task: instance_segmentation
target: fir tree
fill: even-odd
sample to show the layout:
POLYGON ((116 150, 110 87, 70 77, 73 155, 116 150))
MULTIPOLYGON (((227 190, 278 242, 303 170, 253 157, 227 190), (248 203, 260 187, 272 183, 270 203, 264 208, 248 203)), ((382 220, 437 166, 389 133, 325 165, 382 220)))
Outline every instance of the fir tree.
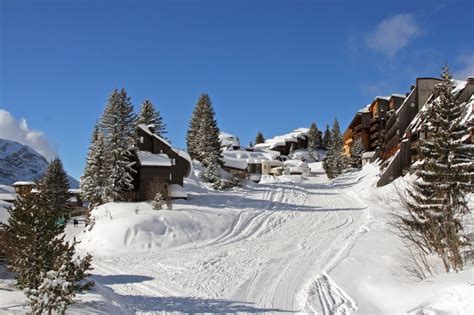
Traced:
POLYGON ((208 164, 208 165, 203 173, 203 178, 209 182, 213 183, 213 188, 215 189, 219 189, 220 185, 220 170, 219 172, 220 167, 218 162, 216 158, 212 159, 209 159, 208 164))
POLYGON ((101 119, 101 131, 104 135, 107 149, 109 153, 109 163, 111 171, 110 178, 112 182, 113 200, 122 200, 124 192, 133 189, 133 175, 134 170, 132 169, 131 160, 132 155, 135 149, 135 140, 136 136, 135 129, 135 123, 136 119, 131 102, 124 89, 120 90, 114 90, 110 96, 101 119))
POLYGON ((187 134, 187 144, 188 152, 192 158, 202 162, 204 166, 206 166, 215 161, 220 165, 222 164, 221 158, 221 142, 219 138, 219 134, 220 132, 215 117, 215 113, 210 99, 207 94, 202 94, 197 103, 192 116, 187 134))
POLYGON ((330 125, 326 125, 326 127, 323 138, 322 139, 322 148, 326 150, 328 150, 331 142, 331 132, 329 126, 330 125))
POLYGON ((344 156, 343 147, 343 141, 338 121, 335 118, 333 125, 330 135, 331 135, 329 145, 327 152, 326 157, 323 163, 324 168, 329 179, 334 178, 342 174, 344 170, 348 168, 348 157, 344 156))
POLYGON ((435 87, 433 100, 427 104, 422 123, 422 132, 425 136, 420 138, 420 159, 415 165, 417 179, 406 192, 408 196, 404 200, 406 214, 398 215, 399 223, 398 227, 403 237, 418 248, 422 254, 436 253, 443 261, 446 271, 454 270, 458 271, 462 269, 463 263, 461 252, 462 247, 469 244, 463 232, 463 219, 471 210, 468 205, 469 194, 473 192, 474 172, 474 145, 465 143, 465 139, 469 139, 472 128, 472 121, 466 120, 468 114, 466 104, 461 104, 453 93, 453 82, 447 66, 442 71, 442 82, 435 87))
POLYGON ((70 197, 69 190, 69 180, 66 172, 63 167, 62 161, 57 157, 51 161, 45 174, 42 179, 42 183, 41 188, 43 189, 42 193, 46 195, 48 199, 49 204, 52 209, 59 211, 58 216, 66 219, 69 217, 69 213, 71 208, 68 202, 70 197))
POLYGON ((90 203, 90 209, 94 208, 111 200, 113 195, 111 176, 111 166, 109 162, 109 153, 105 143, 104 138, 97 125, 93 132, 85 166, 84 174, 81 178, 81 185, 82 197, 90 203))
POLYGON ((157 192, 155 195, 154 200, 153 198, 152 205, 154 210, 159 210, 163 209, 164 205, 165 205, 165 201, 161 192, 157 192))
POLYGON ((62 217, 62 208, 60 203, 51 202, 52 198, 51 190, 58 185, 49 180, 38 183, 38 193, 31 193, 19 196, 14 205, 9 211, 10 217, 5 228, 7 243, 7 249, 10 268, 16 273, 17 286, 24 290, 29 299, 34 312, 39 313, 46 310, 50 311, 54 309, 61 310, 68 305, 63 303, 76 291, 89 288, 93 283, 84 280, 88 275, 90 268, 91 256, 87 255, 83 260, 75 254, 75 240, 69 243, 65 241, 64 226, 58 222, 62 217), (63 292, 60 287, 51 288, 53 278, 63 283, 69 283, 63 292))
POLYGON ((359 139, 355 140, 351 147, 350 153, 351 155, 351 163, 352 167, 357 168, 361 168, 362 166, 362 157, 364 150, 363 143, 362 145, 362 141, 359 137, 359 139))
POLYGON ((137 119, 137 125, 154 125, 154 133, 159 136, 166 139, 166 135, 167 133, 166 129, 166 125, 163 120, 163 118, 160 113, 150 101, 146 99, 141 106, 140 112, 137 119))
POLYGON ((319 161, 320 157, 319 156, 319 151, 318 151, 321 146, 321 134, 318 129, 315 123, 313 122, 310 127, 308 133, 308 152, 312 159, 316 161, 319 161))
POLYGON ((257 144, 264 143, 265 141, 265 139, 262 133, 260 132, 258 132, 255 138, 255 144, 257 144))

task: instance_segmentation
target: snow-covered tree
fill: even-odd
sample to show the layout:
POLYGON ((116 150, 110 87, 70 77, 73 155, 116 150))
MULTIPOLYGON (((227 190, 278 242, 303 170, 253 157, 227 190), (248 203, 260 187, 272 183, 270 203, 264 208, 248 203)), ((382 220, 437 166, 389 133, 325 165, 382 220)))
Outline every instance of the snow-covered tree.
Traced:
POLYGON ((324 134, 322 138, 322 149, 326 149, 327 150, 329 148, 331 140, 331 132, 329 126, 330 125, 326 125, 326 128, 324 134))
POLYGON ((166 135, 167 133, 166 129, 166 125, 163 120, 163 118, 160 113, 150 101, 147 98, 142 104, 140 110, 137 120, 137 124, 139 125, 143 124, 148 126, 149 125, 154 125, 154 130, 155 134, 161 137, 166 139, 166 135))
POLYGON ((62 162, 59 157, 55 157, 49 164, 46 172, 44 176, 41 181, 42 181, 41 189, 43 190, 42 193, 46 195, 48 199, 49 205, 52 209, 59 211, 58 216, 65 218, 69 218, 69 212, 71 208, 68 202, 70 197, 69 190, 69 180, 67 174, 64 169, 62 162))
POLYGON ((82 197, 90 203, 90 208, 94 208, 111 200, 113 195, 113 184, 111 180, 111 165, 109 162, 109 152, 104 141, 104 137, 98 127, 96 125, 92 135, 91 142, 86 160, 86 164, 83 176, 81 178, 81 185, 82 197))
POLYGON ((331 135, 328 149, 327 151, 325 160, 323 162, 323 166, 329 179, 334 178, 342 174, 344 170, 348 168, 349 163, 348 158, 344 156, 343 147, 343 141, 338 121, 335 118, 333 125, 330 135, 331 135))
POLYGON ((458 271, 463 268, 462 249, 468 242, 464 234, 463 218, 472 210, 468 207, 469 194, 473 192, 474 172, 474 145, 465 143, 469 137, 473 127, 471 122, 466 119, 468 114, 466 104, 461 104, 453 93, 453 82, 447 66, 442 71, 442 82, 435 87, 433 100, 427 104, 423 115, 420 144, 420 159, 415 165, 417 179, 406 192, 407 196, 403 200, 407 212, 397 216, 399 220, 398 228, 402 236, 418 249, 422 255, 436 253, 443 261, 446 271, 454 270, 458 271))
POLYGON ((201 162, 205 167, 210 169, 205 171, 204 177, 213 182, 217 182, 219 177, 217 169, 217 176, 214 176, 216 173, 214 169, 217 166, 222 165, 222 155, 221 151, 222 146, 219 137, 220 132, 215 117, 215 113, 210 98, 207 94, 202 94, 199 99, 195 107, 189 126, 187 133, 187 144, 188 152, 192 158, 201 162))
POLYGON ((319 149, 321 146, 321 134, 317 127, 315 123, 313 122, 310 127, 308 133, 308 151, 309 155, 314 159, 312 160, 318 161, 320 160, 319 153, 319 149))
POLYGON ((133 189, 133 170, 131 162, 131 158, 135 147, 135 125, 136 119, 133 107, 125 90, 114 90, 109 98, 101 119, 100 127, 105 139, 106 146, 109 153, 109 163, 111 171, 110 178, 112 182, 113 196, 113 200, 122 200, 124 192, 133 189))
POLYGON ((262 133, 260 132, 258 132, 255 138, 255 144, 257 144, 264 143, 265 141, 265 139, 262 133))
POLYGON ((216 158, 212 159, 211 157, 209 160, 208 158, 208 164, 202 175, 205 180, 214 184, 213 186, 215 189, 219 188, 220 182, 220 171, 219 173, 220 166, 216 158))
POLYGON ((360 139, 355 140, 351 147, 350 153, 351 155, 351 163, 352 167, 357 168, 361 168, 362 166, 362 156, 364 152, 364 148, 363 146, 362 139, 358 138, 360 139))
POLYGON ((83 280, 88 276, 87 272, 90 268, 91 256, 89 255, 82 259, 76 255, 75 250, 76 241, 65 242, 64 225, 60 222, 63 216, 61 203, 51 202, 52 198, 51 190, 59 185, 48 180, 38 183, 38 192, 19 196, 14 205, 9 211, 10 217, 5 227, 9 265, 15 273, 18 287, 24 290, 29 297, 33 308, 41 308, 48 303, 55 309, 60 306, 53 301, 65 300, 60 297, 51 298, 55 293, 60 294, 64 293, 51 289, 51 276, 61 282, 57 277, 71 284, 72 289, 76 291, 90 287, 91 282, 83 280))

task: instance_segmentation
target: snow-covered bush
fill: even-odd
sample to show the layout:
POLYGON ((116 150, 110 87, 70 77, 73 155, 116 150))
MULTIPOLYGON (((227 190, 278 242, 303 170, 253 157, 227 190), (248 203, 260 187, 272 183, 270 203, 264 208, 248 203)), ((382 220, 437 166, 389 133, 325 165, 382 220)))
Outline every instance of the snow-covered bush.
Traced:
POLYGON ((159 192, 157 192, 152 202, 153 209, 155 210, 159 210, 163 209, 164 205, 165 205, 165 201, 162 194, 159 192))

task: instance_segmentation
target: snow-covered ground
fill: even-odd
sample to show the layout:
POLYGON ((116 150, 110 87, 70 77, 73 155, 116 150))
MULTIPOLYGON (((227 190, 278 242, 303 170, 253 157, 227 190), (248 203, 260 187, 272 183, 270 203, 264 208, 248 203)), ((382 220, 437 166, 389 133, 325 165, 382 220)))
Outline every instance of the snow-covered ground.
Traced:
MULTIPOLYGON (((388 211, 398 206, 394 184, 376 189, 377 168, 369 164, 361 171, 349 172, 329 183, 319 163, 313 163, 309 166, 312 176, 290 175, 262 178, 262 182, 233 190, 217 192, 209 189, 193 175, 186 183, 190 199, 175 202, 172 210, 155 211, 146 203, 125 203, 105 205, 94 211, 95 226, 84 234, 83 227, 68 227, 68 233, 82 239, 80 250, 91 252, 94 256, 93 278, 98 284, 94 292, 81 296, 72 313, 158 313, 163 312, 240 313, 294 313, 345 314, 349 313, 372 314, 393 314, 412 312, 416 314, 473 314, 472 268, 458 274, 439 275, 422 282, 411 279, 401 267, 400 241, 390 232, 388 211)), ((6 306, 0 290, 0 305, 6 306)), ((21 304, 21 297, 14 303, 21 304)))

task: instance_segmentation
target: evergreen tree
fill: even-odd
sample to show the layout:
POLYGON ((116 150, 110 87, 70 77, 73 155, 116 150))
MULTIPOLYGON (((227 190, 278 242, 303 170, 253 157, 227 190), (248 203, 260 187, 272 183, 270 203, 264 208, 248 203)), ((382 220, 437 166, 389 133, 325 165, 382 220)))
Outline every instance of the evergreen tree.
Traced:
POLYGON ((323 138, 322 139, 322 148, 326 150, 328 150, 331 142, 331 132, 329 126, 330 125, 326 125, 326 127, 323 138))
POLYGON ((315 123, 313 122, 310 127, 308 133, 308 152, 312 159, 316 161, 319 161, 320 157, 319 156, 319 149, 321 146, 321 135, 315 123))
POLYGON ((348 168, 348 157, 344 156, 343 147, 343 141, 338 121, 335 118, 333 125, 330 135, 331 135, 329 145, 327 152, 326 157, 323 163, 324 168, 329 179, 334 178, 342 174, 344 170, 348 168))
POLYGON ((416 246, 423 254, 436 253, 441 258, 447 271, 452 270, 459 271, 463 266, 461 251, 462 247, 469 244, 463 232, 462 220, 471 210, 468 205, 469 194, 473 192, 474 172, 474 145, 465 143, 465 139, 469 139, 474 125, 466 119, 468 114, 466 104, 461 104, 453 93, 453 82, 447 66, 442 71, 442 82, 435 87, 433 100, 427 104, 422 123, 422 132, 425 136, 420 138, 420 159, 415 167, 418 178, 406 192, 408 196, 404 201, 407 213, 399 216, 399 228, 403 237, 416 246))
POLYGON ((252 141, 250 141, 249 146, 249 147, 253 147, 254 145, 252 141))
POLYGON ((214 158, 215 159, 211 159, 208 161, 208 165, 205 170, 203 174, 203 178, 209 182, 213 183, 214 190, 215 189, 219 189, 220 185, 220 174, 219 169, 220 167, 218 161, 214 158))
POLYGON ((65 242, 64 225, 59 223, 63 209, 60 202, 55 202, 50 191, 55 187, 61 186, 48 180, 38 183, 38 193, 31 193, 17 197, 13 207, 9 209, 10 218, 5 226, 9 264, 17 279, 17 286, 25 292, 29 299, 34 312, 39 314, 44 311, 63 310, 68 304, 64 304, 75 291, 89 288, 93 283, 84 280, 88 275, 90 269, 91 256, 89 255, 82 259, 76 255, 75 250, 76 241, 65 242), (57 286, 53 289, 54 284, 52 278, 63 283, 68 283, 63 289, 57 286))
POLYGON ((50 208, 60 212, 57 215, 61 218, 68 218, 71 208, 68 202, 70 197, 69 190, 69 180, 66 172, 63 167, 62 161, 57 157, 51 161, 43 178, 42 179, 42 186, 41 184, 42 193, 47 197, 50 208))
POLYGON ((135 126, 136 119, 131 102, 124 89, 120 90, 114 90, 109 98, 102 117, 100 127, 105 139, 106 146, 109 153, 109 165, 111 170, 110 179, 112 182, 113 200, 122 200, 124 191, 133 190, 133 175, 134 171, 131 165, 131 158, 135 149, 135 137, 136 139, 135 126))
POLYGON ((163 120, 163 118, 160 113, 150 101, 146 99, 141 106, 140 112, 137 119, 137 125, 154 125, 154 130, 155 134, 161 137, 166 139, 166 135, 167 133, 166 129, 166 125, 163 120))
POLYGON ((362 141, 359 137, 359 139, 355 140, 351 147, 351 152, 350 150, 351 156, 351 163, 352 167, 357 168, 361 168, 362 166, 362 157, 364 150, 363 143, 362 145, 362 141))
POLYGON ((220 166, 222 163, 221 158, 221 142, 219 138, 219 134, 220 132, 215 118, 215 114, 210 97, 206 94, 202 94, 197 103, 192 116, 187 134, 187 142, 188 152, 192 158, 202 162, 205 167, 215 160, 220 166))
POLYGON ((257 144, 264 143, 265 141, 265 139, 262 133, 260 132, 258 132, 255 138, 255 144, 257 144))
POLYGON ((94 208, 111 200, 113 195, 111 176, 111 166, 109 162, 109 153, 105 143, 104 138, 97 125, 93 132, 85 166, 84 174, 81 178, 81 185, 82 197, 90 203, 90 209, 94 208))

